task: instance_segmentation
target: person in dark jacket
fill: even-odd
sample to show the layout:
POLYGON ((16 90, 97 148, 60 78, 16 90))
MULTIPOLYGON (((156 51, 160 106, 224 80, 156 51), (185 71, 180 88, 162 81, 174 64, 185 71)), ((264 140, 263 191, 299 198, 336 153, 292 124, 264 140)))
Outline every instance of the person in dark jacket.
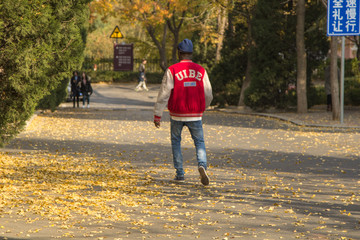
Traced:
POLYGON ((146 67, 145 66, 147 62, 147 60, 145 59, 143 59, 141 65, 140 63, 139 72, 139 84, 136 86, 135 91, 140 91, 141 89, 142 88, 147 91, 149 91, 149 90, 146 85, 146 80, 145 71, 146 67))
POLYGON ((80 76, 78 76, 78 72, 76 71, 74 71, 71 80, 71 96, 73 100, 73 106, 75 109, 75 99, 77 99, 77 107, 79 107, 79 103, 80 89, 80 76))
POLYGON ((81 78, 81 92, 83 96, 83 108, 85 108, 85 103, 87 100, 87 108, 91 107, 90 106, 90 96, 92 95, 93 91, 91 84, 88 77, 85 72, 83 72, 81 78))

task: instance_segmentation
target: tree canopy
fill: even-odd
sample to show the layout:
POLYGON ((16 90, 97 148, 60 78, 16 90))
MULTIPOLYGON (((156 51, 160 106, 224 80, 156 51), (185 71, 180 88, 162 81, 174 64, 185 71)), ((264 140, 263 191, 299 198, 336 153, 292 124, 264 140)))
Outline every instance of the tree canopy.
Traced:
MULTIPOLYGON (((254 108, 285 107, 290 103, 296 102, 296 91, 289 94, 288 90, 297 85, 297 48, 296 44, 297 12, 297 2, 293 1, 280 2, 256 0, 252 1, 236 0, 217 0, 211 1, 197 0, 193 1, 179 0, 144 1, 100 0, 92 2, 93 15, 99 14, 102 19, 118 19, 131 35, 124 41, 131 41, 136 43, 136 49, 147 49, 141 53, 148 56, 138 56, 138 58, 155 56, 161 60, 160 64, 163 70, 168 66, 176 61, 176 47, 179 41, 184 38, 192 38, 194 45, 194 60, 204 65, 208 68, 214 86, 215 96, 214 104, 246 105, 254 108), (141 39, 136 33, 141 33, 141 39)), ((310 97, 313 87, 310 83, 312 73, 323 61, 327 53, 329 44, 324 28, 326 9, 321 2, 305 1, 306 16, 304 26, 304 48, 308 63, 302 71, 307 73, 301 78, 308 83, 305 91, 300 94, 310 97)), ((309 106, 314 103, 310 99, 309 106)))

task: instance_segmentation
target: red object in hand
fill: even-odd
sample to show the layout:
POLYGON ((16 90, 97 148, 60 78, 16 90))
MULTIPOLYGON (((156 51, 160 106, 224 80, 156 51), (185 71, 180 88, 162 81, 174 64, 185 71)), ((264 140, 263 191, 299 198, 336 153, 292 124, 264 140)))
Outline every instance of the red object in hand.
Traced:
POLYGON ((160 127, 161 117, 155 115, 154 117, 154 121, 155 127, 159 128, 160 127))

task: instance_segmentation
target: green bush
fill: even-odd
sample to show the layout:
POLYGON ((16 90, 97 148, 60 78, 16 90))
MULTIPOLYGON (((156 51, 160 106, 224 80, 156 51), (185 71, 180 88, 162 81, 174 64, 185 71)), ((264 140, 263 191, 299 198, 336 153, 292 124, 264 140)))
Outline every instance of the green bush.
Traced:
MULTIPOLYGON (((359 60, 355 58, 356 59, 352 59, 351 64, 351 69, 354 77, 355 76, 356 78, 360 78, 360 64, 359 60)), ((344 66, 347 67, 349 66, 344 66)))
POLYGON ((209 76, 212 86, 214 95, 214 99, 212 102, 213 105, 217 105, 221 107, 228 105, 237 105, 239 100, 241 89, 242 84, 245 74, 245 70, 247 60, 247 56, 241 44, 233 39, 228 39, 225 43, 222 52, 223 56, 224 55, 228 57, 222 59, 220 63, 214 66, 209 72, 209 76))
MULTIPOLYGON (((240 78, 236 80, 230 81, 223 86, 222 86, 221 90, 213 91, 214 93, 214 99, 211 103, 220 106, 218 107, 223 107, 229 105, 237 105, 239 100, 241 88, 240 85, 240 78)), ((219 89, 218 86, 217 89, 219 89)), ((216 77, 215 80, 216 82, 216 77)))
POLYGON ((1 80, 0 89, 0 145, 6 142, 19 132, 25 124, 26 120, 30 118, 42 98, 58 86, 62 80, 70 75, 73 69, 79 69, 82 63, 86 32, 86 25, 89 15, 88 0, 81 0, 77 1, 67 0, 60 1, 54 0, 42 0, 36 1, 16 0, 2 0, 0 4, 0 44, 1 48, 0 61, 0 76, 1 80))
POLYGON ((69 79, 68 78, 64 78, 61 82, 56 88, 52 90, 46 95, 41 99, 37 107, 37 109, 48 109, 52 111, 55 111, 56 107, 60 105, 66 98, 68 93, 67 92, 67 88, 69 83, 69 79))
POLYGON ((351 89, 348 94, 349 98, 350 104, 354 106, 360 106, 360 88, 356 89, 351 89))
POLYGON ((323 86, 319 87, 320 86, 316 87, 313 86, 309 89, 308 94, 308 99, 307 97, 309 108, 312 106, 317 105, 321 105, 326 104, 327 97, 325 91, 324 87, 323 86))
POLYGON ((355 77, 351 77, 353 78, 346 78, 345 81, 344 85, 345 89, 344 96, 344 104, 347 105, 359 106, 360 104, 360 83, 359 78, 355 77))
MULTIPOLYGON (((346 78, 345 80, 344 103, 346 105, 359 106, 360 104, 360 82, 356 79, 358 78, 346 78)), ((321 105, 326 104, 326 101, 327 97, 325 91, 324 86, 311 86, 308 92, 308 103, 310 107, 316 105, 321 105)), ((290 106, 296 106, 297 96, 296 97, 296 92, 295 90, 291 90, 287 96, 287 105, 290 106)))

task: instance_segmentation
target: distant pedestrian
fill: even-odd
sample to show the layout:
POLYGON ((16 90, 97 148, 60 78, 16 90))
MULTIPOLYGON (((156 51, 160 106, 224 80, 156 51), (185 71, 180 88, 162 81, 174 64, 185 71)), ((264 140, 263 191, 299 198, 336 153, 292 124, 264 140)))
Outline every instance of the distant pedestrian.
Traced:
POLYGON ((148 91, 148 89, 146 85, 146 80, 145 71, 146 67, 145 66, 147 62, 147 60, 145 59, 143 59, 142 62, 139 67, 139 82, 135 89, 135 91, 140 91, 141 89, 142 88, 147 91, 148 91))
POLYGON ((74 71, 71 80, 71 96, 73 99, 73 108, 75 108, 75 99, 77 102, 77 107, 79 107, 79 103, 80 89, 80 76, 78 76, 78 72, 76 71, 74 71))
POLYGON ((211 85, 206 70, 201 66, 192 61, 193 43, 188 39, 184 39, 178 46, 178 54, 180 62, 169 67, 166 71, 163 78, 161 86, 154 109, 154 125, 159 128, 162 115, 167 104, 170 113, 171 127, 171 141, 174 167, 176 171, 175 181, 184 181, 183 157, 181 151, 181 133, 184 126, 187 126, 193 139, 196 150, 197 161, 202 185, 208 185, 210 180, 207 174, 207 160, 203 130, 202 123, 202 115, 205 110, 210 104, 213 98, 211 85))
POLYGON ((85 108, 85 102, 87 102, 87 108, 91 107, 90 106, 90 96, 92 95, 93 91, 90 81, 88 77, 85 72, 83 72, 81 78, 81 90, 83 97, 83 108, 85 108))

